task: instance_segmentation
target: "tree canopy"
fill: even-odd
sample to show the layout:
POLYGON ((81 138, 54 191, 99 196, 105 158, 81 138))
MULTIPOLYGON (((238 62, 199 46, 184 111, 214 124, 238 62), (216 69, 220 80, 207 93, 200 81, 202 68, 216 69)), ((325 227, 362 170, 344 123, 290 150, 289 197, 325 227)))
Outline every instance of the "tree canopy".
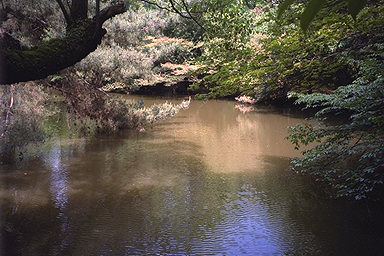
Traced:
MULTIPOLYGON (((301 15, 300 22, 301 28, 305 31, 307 30, 310 24, 320 10, 327 1, 328 0, 311 0, 309 2, 304 10, 301 15)), ((347 4, 349 13, 351 14, 354 19, 356 19, 357 14, 363 9, 367 2, 366 0, 344 0, 341 2, 346 2, 347 4)), ((288 7, 294 3, 294 0, 284 0, 279 6, 278 14, 278 18, 282 18, 281 17, 288 7)))

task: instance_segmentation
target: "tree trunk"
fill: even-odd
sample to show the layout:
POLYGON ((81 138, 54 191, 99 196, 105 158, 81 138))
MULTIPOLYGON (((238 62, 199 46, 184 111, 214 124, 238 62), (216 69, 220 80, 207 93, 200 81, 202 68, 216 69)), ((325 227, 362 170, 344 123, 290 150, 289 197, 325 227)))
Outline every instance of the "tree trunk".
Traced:
POLYGON ((72 0, 71 11, 71 16, 72 20, 76 21, 77 20, 85 19, 89 16, 87 16, 88 8, 88 0, 72 0))

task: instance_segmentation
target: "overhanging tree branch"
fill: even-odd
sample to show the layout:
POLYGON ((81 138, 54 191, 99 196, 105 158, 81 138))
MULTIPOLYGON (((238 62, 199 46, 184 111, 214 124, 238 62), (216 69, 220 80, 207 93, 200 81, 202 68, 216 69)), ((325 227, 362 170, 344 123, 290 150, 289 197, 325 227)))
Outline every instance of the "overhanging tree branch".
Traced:
MULTIPOLYGON (((123 13, 127 10, 125 4, 123 3, 119 3, 105 8, 101 10, 100 9, 99 18, 100 25, 101 25, 107 20, 119 14, 123 13)), ((97 19, 97 17, 94 17, 94 19, 97 19)))
POLYGON ((96 16, 92 19, 87 19, 79 12, 77 17, 84 17, 74 21, 67 29, 66 37, 58 39, 54 39, 27 50, 13 48, 6 45, 2 46, 0 50, 0 58, 2 69, 0 72, 0 84, 10 84, 14 83, 40 79, 44 78, 50 75, 54 74, 63 69, 73 65, 84 58, 90 53, 95 50, 101 42, 102 37, 106 34, 106 30, 102 28, 102 24, 107 20, 128 10, 122 2, 102 9, 99 14, 99 20, 96 16))
POLYGON ((140 0, 143 2, 148 4, 153 5, 159 8, 160 9, 167 10, 165 11, 174 12, 171 9, 165 6, 163 6, 159 4, 155 1, 145 0, 140 0))
POLYGON ((192 20, 204 31, 205 31, 205 28, 199 23, 201 22, 198 22, 196 18, 192 15, 190 10, 189 9, 189 8, 184 0, 181 0, 182 3, 189 17, 191 17, 192 20))

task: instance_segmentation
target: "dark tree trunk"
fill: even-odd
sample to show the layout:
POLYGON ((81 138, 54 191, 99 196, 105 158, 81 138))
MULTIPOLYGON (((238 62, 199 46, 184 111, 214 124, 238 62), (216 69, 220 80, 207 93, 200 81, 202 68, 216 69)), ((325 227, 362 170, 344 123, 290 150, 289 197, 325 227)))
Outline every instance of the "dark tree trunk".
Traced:
POLYGON ((77 20, 85 19, 87 18, 88 6, 88 0, 72 0, 71 11, 71 16, 72 20, 76 21, 77 20))
POLYGON ((112 17, 118 14, 125 12, 126 8, 124 4, 117 4, 100 10, 99 19, 83 19, 75 21, 68 29, 66 37, 61 39, 54 39, 27 50, 16 47, 10 47, 5 41, 0 32, 0 84, 9 84, 40 79, 56 73, 64 68, 69 67, 80 61, 97 48, 106 32, 102 27, 103 22, 112 17))
POLYGON ((70 17, 69 13, 68 13, 66 8, 61 0, 56 0, 56 1, 58 4, 61 10, 66 21, 67 25, 71 25, 72 21, 71 17, 70 17))

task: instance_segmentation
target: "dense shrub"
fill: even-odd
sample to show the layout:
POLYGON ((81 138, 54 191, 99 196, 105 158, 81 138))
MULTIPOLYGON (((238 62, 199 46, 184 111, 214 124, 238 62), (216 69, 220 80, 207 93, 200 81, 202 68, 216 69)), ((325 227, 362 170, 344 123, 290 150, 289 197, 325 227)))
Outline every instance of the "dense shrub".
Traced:
POLYGON ((180 64, 190 60, 193 56, 191 52, 194 46, 193 43, 184 39, 172 38, 163 36, 163 29, 175 20, 174 15, 168 14, 160 10, 144 9, 137 11, 130 11, 106 23, 106 27, 108 30, 108 37, 104 40, 102 45, 76 66, 78 73, 89 83, 97 87, 103 87, 105 91, 118 90, 133 90, 142 85, 148 85, 171 80, 168 70, 162 68, 161 65, 168 62, 180 64))
POLYGON ((117 17, 106 22, 104 26, 108 31, 107 36, 104 41, 106 45, 116 45, 127 48, 141 45, 144 38, 148 36, 158 37, 162 35, 162 31, 168 24, 172 20, 171 16, 164 11, 156 9, 146 9, 142 8, 138 10, 131 10, 117 17))
POLYGON ((115 87, 121 84, 128 88, 133 89, 139 85, 139 79, 144 80, 150 80, 154 74, 152 71, 153 64, 155 60, 153 56, 137 50, 133 48, 123 48, 117 45, 105 46, 99 47, 96 51, 92 53, 76 66, 76 71, 86 80, 95 87, 110 86, 115 87))
POLYGON ((33 83, 27 83, 23 84, 17 84, 0 88, 0 162, 6 162, 13 161, 16 155, 15 154, 24 146, 31 143, 42 142, 47 136, 47 130, 44 128, 43 123, 53 112, 48 110, 45 106, 49 97, 47 93, 41 87, 33 83))

